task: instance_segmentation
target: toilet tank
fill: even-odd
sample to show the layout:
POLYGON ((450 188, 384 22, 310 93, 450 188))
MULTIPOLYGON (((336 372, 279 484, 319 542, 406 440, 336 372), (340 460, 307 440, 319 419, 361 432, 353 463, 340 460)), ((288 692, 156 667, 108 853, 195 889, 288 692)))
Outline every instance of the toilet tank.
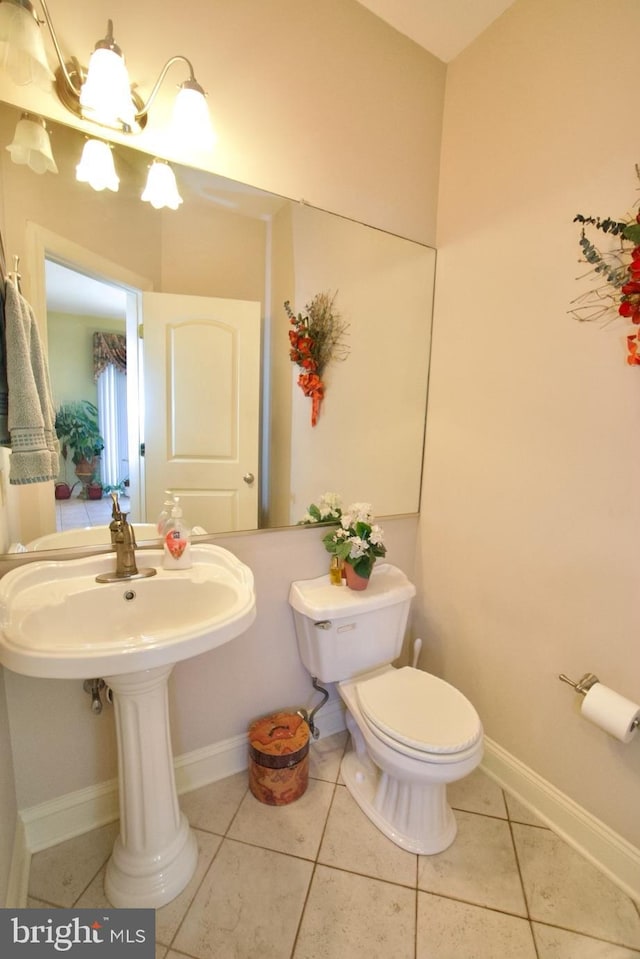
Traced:
POLYGON ((322 682, 336 682, 351 678, 358 674, 392 662, 401 652, 411 601, 416 592, 415 587, 401 570, 391 564, 375 564, 367 590, 359 591, 330 584, 328 575, 292 583, 288 600, 293 609, 300 657, 310 674, 322 682))

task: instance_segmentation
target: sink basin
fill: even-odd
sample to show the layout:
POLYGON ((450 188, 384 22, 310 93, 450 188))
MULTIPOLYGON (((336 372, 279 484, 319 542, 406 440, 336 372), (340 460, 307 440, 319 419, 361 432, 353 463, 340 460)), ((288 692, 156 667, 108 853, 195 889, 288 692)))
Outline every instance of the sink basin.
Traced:
POLYGON ((113 552, 80 559, 57 561, 37 561, 9 572, 0 581, 0 662, 12 671, 35 677, 67 679, 114 676, 169 665, 220 646, 242 633, 256 617, 252 572, 228 551, 211 543, 191 545, 193 567, 187 570, 163 570, 161 549, 137 551, 138 567, 157 567, 157 574, 147 579, 123 580, 111 583, 96 583, 95 576, 115 569, 115 556, 113 552))
POLYGON ((155 576, 97 584, 95 576, 116 570, 114 552, 79 559, 28 563, 7 573, 0 581, 0 663, 11 670, 32 677, 72 679, 104 678, 111 688, 118 747, 120 830, 105 872, 104 889, 109 902, 117 908, 160 908, 181 893, 194 876, 198 860, 198 845, 194 833, 179 806, 175 781, 168 708, 168 682, 174 663, 225 644, 246 630, 256 617, 253 573, 227 550, 212 544, 191 544, 192 569, 164 571, 162 550, 138 550, 136 557, 139 570, 154 566, 155 576))
MULTIPOLYGON (((71 529, 43 535, 27 542, 25 546, 15 545, 9 552, 24 551, 30 552, 35 551, 53 550, 70 547, 81 547, 99 545, 110 546, 111 540, 110 531, 107 525, 71 529)), ((159 535, 155 524, 137 523, 132 524, 137 542, 140 543, 146 540, 157 540, 159 535)))
MULTIPOLYGON (((111 541, 110 528, 106 525, 80 528, 76 528, 43 535, 27 542, 25 546, 13 543, 8 552, 20 552, 45 551, 71 547, 86 547, 98 545, 110 546, 111 541)), ((159 536, 156 524, 148 523, 132 523, 137 543, 141 544, 145 541, 159 540, 159 536)), ((197 526, 192 528, 192 534, 197 535, 205 534, 206 530, 201 527, 197 526)))

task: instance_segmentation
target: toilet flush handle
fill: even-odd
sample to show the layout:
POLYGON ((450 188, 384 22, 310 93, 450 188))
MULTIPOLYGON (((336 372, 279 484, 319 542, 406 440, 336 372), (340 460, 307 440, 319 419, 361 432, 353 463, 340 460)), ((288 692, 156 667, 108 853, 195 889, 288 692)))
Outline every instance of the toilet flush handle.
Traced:
POLYGON ((315 627, 321 629, 326 630, 330 629, 332 624, 330 620, 323 620, 321 621, 315 621, 314 624, 315 627))

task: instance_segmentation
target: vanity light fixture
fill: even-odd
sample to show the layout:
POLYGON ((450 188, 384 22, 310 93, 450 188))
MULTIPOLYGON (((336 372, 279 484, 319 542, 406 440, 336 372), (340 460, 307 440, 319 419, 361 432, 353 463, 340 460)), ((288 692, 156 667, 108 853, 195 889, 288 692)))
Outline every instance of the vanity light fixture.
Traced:
POLYGON ((119 186, 119 179, 116 173, 111 149, 109 144, 103 141, 89 138, 85 143, 80 161, 76 168, 76 179, 80 182, 88 183, 94 190, 99 191, 107 189, 117 193, 119 186))
POLYGON ((25 112, 23 112, 16 126, 13 142, 5 148, 10 152, 13 163, 27 165, 34 173, 41 174, 47 172, 57 173, 58 171, 53 155, 50 140, 45 121, 42 117, 25 112))
POLYGON ((39 20, 30 0, 13 0, 13 2, 4 2, 0 2, 0 66, 5 68, 15 83, 19 85, 35 84, 46 91, 50 89, 54 76, 48 64, 39 20))
MULTIPOLYGON (((79 106, 83 116, 101 125, 116 129, 121 125, 132 129, 136 121, 136 109, 131 94, 131 86, 123 55, 113 36, 113 24, 109 19, 106 37, 98 42, 90 58, 87 72, 79 92, 79 106)), ((76 90, 74 86, 74 101, 76 90)))
POLYGON ((216 140, 207 104, 202 89, 193 76, 182 83, 174 101, 171 125, 171 133, 178 141, 187 147, 205 151, 210 150, 214 147, 216 140))
MULTIPOLYGON (((13 142, 6 147, 14 163, 27 165, 34 173, 41 174, 48 171, 58 173, 45 120, 40 116, 23 112, 16 126, 13 142)), ((76 179, 80 182, 87 183, 96 191, 107 189, 117 193, 119 186, 119 178, 116 172, 111 144, 90 137, 85 143, 80 160, 76 167, 76 179)), ((142 200, 149 203, 156 209, 168 208, 176 211, 183 202, 178 189, 175 174, 167 161, 155 158, 149 169, 146 185, 141 195, 142 200)))
POLYGON ((176 180, 173 170, 167 162, 156 158, 150 166, 146 186, 141 196, 142 201, 148 202, 156 209, 167 207, 176 211, 183 200, 178 191, 176 180))
POLYGON ((31 0, 0 0, 0 65, 4 65, 14 81, 21 84, 36 82, 46 86, 53 79, 58 97, 64 106, 76 116, 113 130, 128 134, 140 132, 146 125, 149 111, 168 71, 173 64, 180 62, 186 65, 190 75, 181 84, 174 108, 174 121, 188 130, 189 136, 198 140, 201 149, 213 144, 213 134, 204 91, 196 79, 191 62, 183 55, 172 56, 164 65, 146 101, 131 87, 122 52, 114 40, 112 21, 108 21, 107 35, 97 43, 86 70, 75 57, 66 60, 60 47, 46 0, 38 0, 45 20, 39 20, 31 0), (40 26, 41 22, 47 25, 58 63, 54 78, 48 66, 40 26), (185 109, 197 103, 197 119, 192 110, 185 117, 185 109))

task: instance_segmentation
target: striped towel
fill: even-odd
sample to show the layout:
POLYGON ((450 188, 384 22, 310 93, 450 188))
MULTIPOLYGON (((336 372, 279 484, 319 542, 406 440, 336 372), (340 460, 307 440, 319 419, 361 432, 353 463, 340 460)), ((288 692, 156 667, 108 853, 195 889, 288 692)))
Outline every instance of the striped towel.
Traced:
POLYGON ((11 484, 30 484, 57 479, 59 468, 58 455, 59 445, 55 431, 55 412, 52 400, 47 362, 42 348, 37 324, 31 307, 12 282, 8 281, 5 286, 5 335, 8 394, 8 425, 11 441, 10 473, 9 480, 11 484))

